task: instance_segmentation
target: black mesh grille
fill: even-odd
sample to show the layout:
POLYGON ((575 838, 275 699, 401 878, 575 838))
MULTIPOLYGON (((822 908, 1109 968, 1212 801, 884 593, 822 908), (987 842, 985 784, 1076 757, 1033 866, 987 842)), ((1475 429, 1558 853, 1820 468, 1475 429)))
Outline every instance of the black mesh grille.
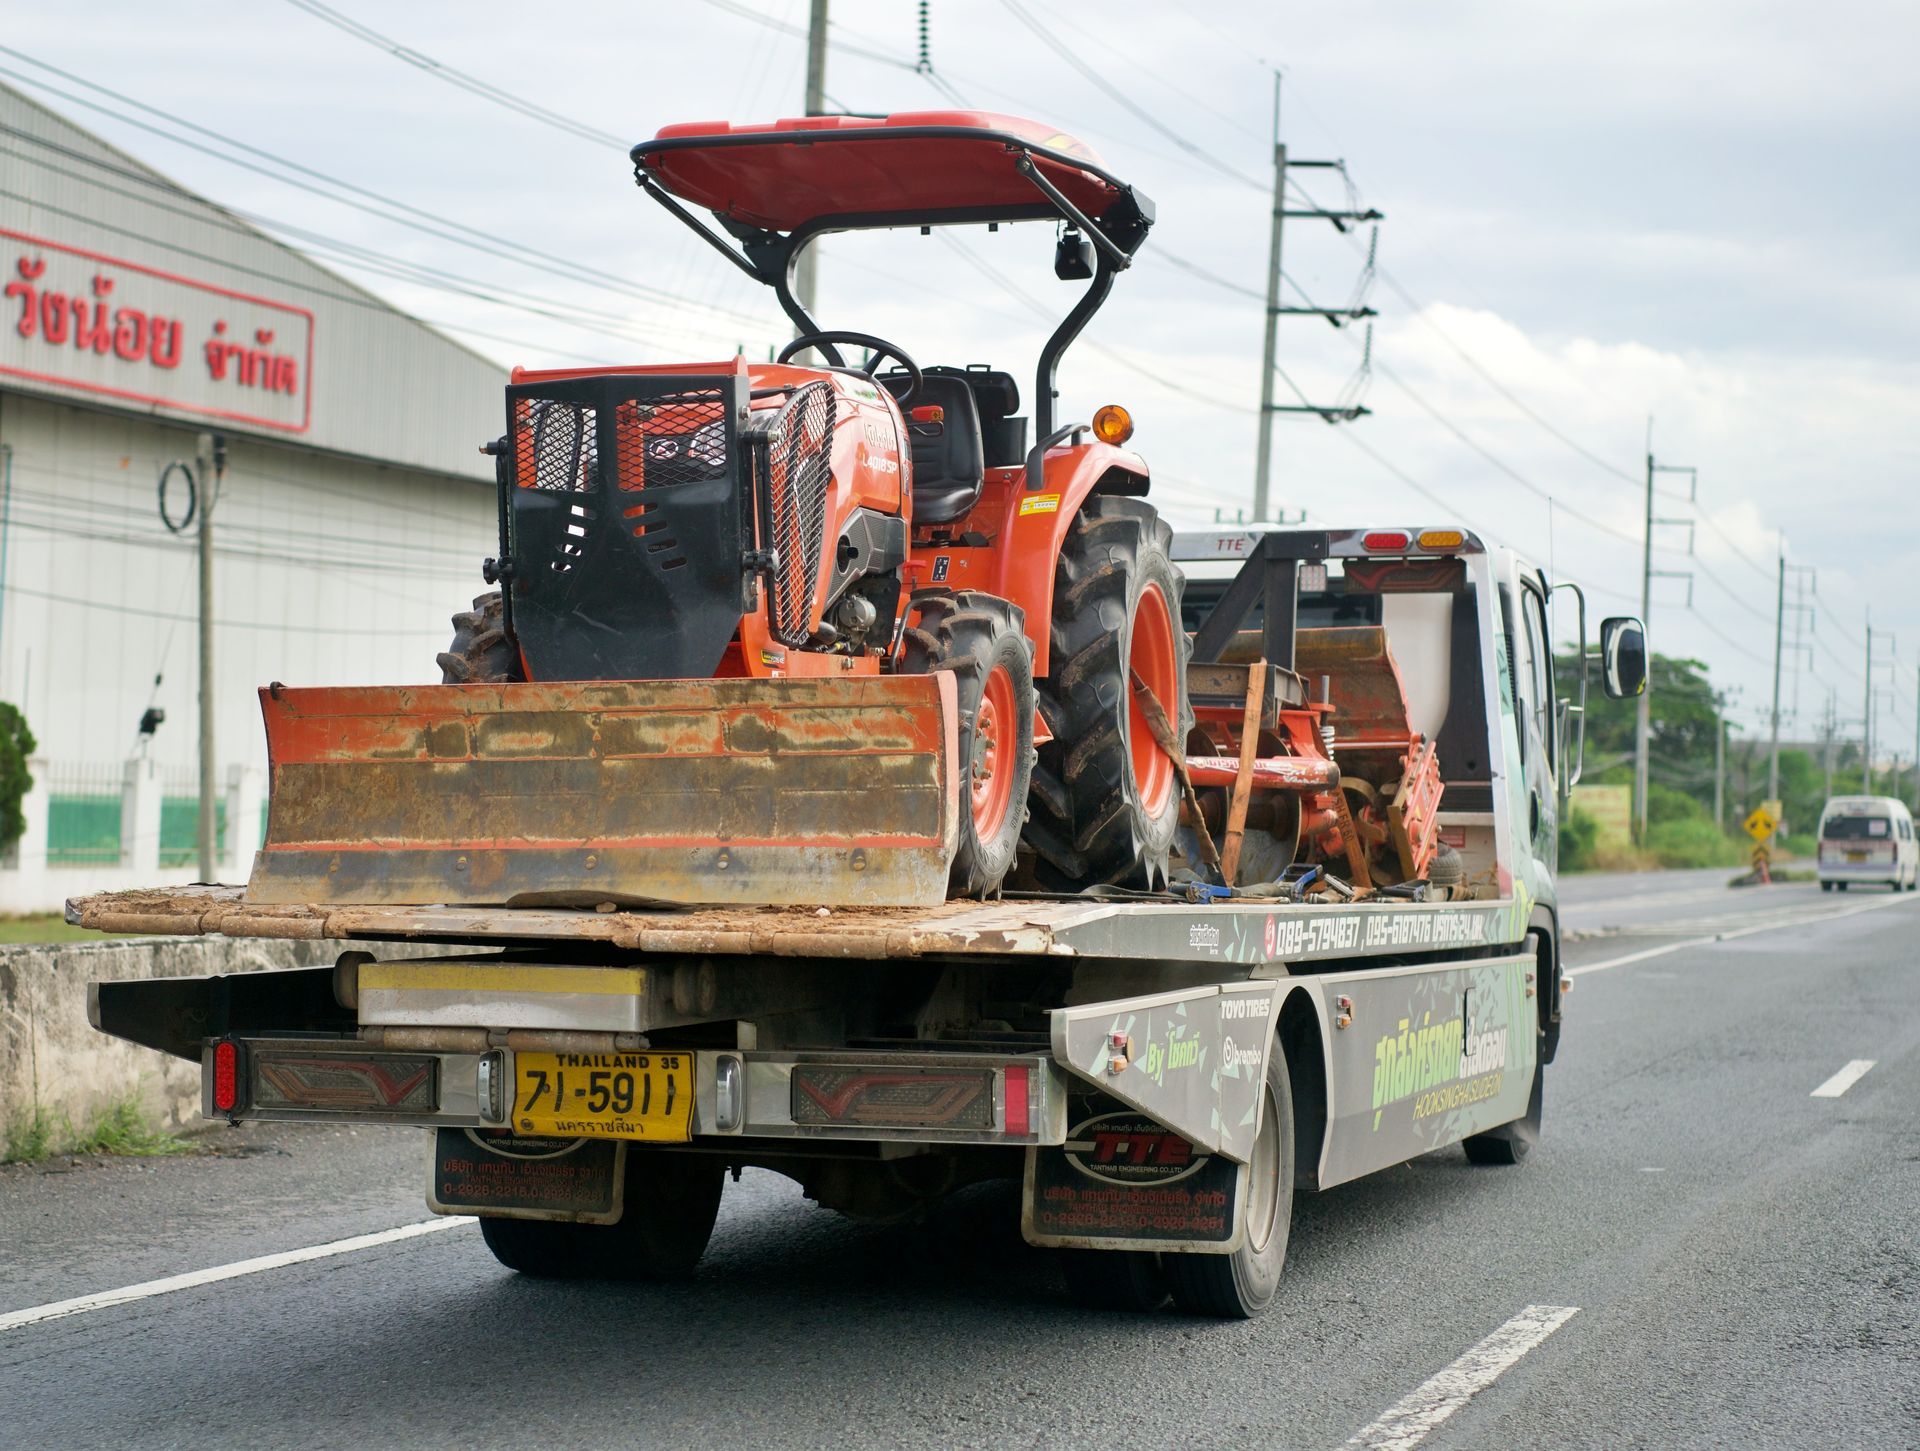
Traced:
POLYGON ((836 412, 834 392, 826 382, 807 383, 789 399, 768 438, 765 459, 765 546, 777 552, 778 566, 770 579, 769 631, 781 644, 804 646, 813 630, 812 612, 824 541, 827 497, 831 482, 831 451, 836 412))
POLYGON ((596 409, 590 404, 539 398, 518 399, 514 413, 517 474, 520 485, 547 494, 577 495, 566 507, 570 519, 554 539, 551 551, 540 564, 551 572, 569 573, 579 561, 586 541, 599 515, 595 497, 598 451, 596 409))
POLYGON ((739 429, 749 415, 750 387, 744 372, 718 375, 640 374, 548 379, 508 387, 512 482, 504 501, 514 634, 532 679, 610 680, 708 677, 715 671, 755 594, 745 558, 753 543, 751 482, 739 429))
POLYGON ((683 567, 687 559, 674 529, 662 511, 669 490, 726 476, 729 465, 725 404, 719 392, 680 395, 668 403, 624 402, 616 410, 616 448, 617 476, 622 520, 652 562, 665 571, 683 567))

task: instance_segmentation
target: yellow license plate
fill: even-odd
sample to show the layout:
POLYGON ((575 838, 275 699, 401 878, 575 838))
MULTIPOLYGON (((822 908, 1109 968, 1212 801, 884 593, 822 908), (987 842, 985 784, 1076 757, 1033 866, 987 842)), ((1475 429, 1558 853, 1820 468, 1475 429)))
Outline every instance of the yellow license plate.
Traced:
POLYGON ((516 1132, 541 1135, 602 1137, 661 1142, 690 1141, 694 1086, 693 1057, 683 1052, 549 1053, 516 1051, 515 1056, 516 1096, 513 1123, 516 1132))
POLYGON ((1850 863, 1865 863, 1868 859, 1867 853, 1860 851, 1850 851, 1846 853, 1846 860, 1850 863))

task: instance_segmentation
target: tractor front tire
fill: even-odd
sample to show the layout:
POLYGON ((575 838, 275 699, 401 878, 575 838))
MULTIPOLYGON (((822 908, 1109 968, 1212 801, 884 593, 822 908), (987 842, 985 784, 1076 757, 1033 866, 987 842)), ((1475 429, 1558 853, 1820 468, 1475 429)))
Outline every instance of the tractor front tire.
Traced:
POLYGON ((899 670, 905 675, 950 671, 956 680, 960 721, 959 750, 961 776, 959 843, 950 872, 949 896, 987 898, 997 894, 1015 859, 1025 818, 1034 754, 1035 685, 1032 676, 1032 646, 1026 635, 1023 611, 1002 597, 974 591, 917 594, 911 606, 917 617, 904 636, 899 670))
POLYGON ((500 683, 522 679, 519 659, 505 633, 502 597, 498 590, 474 598, 472 610, 453 615, 454 635, 448 649, 437 656, 445 684, 500 683))
POLYGON ((1173 762, 1153 739, 1135 694, 1136 676, 1157 701, 1182 744, 1193 727, 1185 680, 1190 644, 1180 620, 1184 578, 1170 560, 1172 532, 1151 506, 1134 498, 1096 496, 1087 500, 1067 531, 1056 566, 1051 625, 1049 676, 1038 683, 1041 710, 1055 739, 1042 747, 1033 778, 1027 843, 1035 854, 1035 874, 1045 889, 1075 891, 1098 884, 1151 887, 1165 882, 1182 800, 1173 762))

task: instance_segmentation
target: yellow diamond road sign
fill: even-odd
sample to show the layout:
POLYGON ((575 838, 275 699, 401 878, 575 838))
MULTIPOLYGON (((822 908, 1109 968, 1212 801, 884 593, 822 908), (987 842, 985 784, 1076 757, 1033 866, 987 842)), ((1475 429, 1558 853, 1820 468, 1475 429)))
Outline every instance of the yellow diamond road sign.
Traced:
POLYGON ((1756 807, 1744 822, 1744 830, 1757 841, 1763 841, 1773 835, 1777 825, 1777 819, 1763 807, 1756 807))

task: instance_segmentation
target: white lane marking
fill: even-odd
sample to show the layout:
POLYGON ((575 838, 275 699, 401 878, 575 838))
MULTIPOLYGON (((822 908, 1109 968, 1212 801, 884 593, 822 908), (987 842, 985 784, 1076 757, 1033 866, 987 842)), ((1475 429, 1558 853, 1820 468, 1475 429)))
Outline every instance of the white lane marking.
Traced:
POLYGON ((1576 967, 1562 969, 1564 976, 1575 977, 1598 972, 1719 942, 1880 910, 1920 901, 1918 897, 1901 894, 1838 910, 1816 913, 1784 921, 1769 920, 1762 923, 1671 943, 1576 967))
POLYGON ((1837 1098, 1843 1095, 1875 1065, 1878 1060, 1853 1060, 1814 1090, 1809 1096, 1827 1098, 1837 1098))
POLYGON ((1354 1435, 1345 1445, 1374 1451, 1410 1451, 1470 1400, 1575 1315, 1579 1308, 1531 1304, 1354 1435))
POLYGON ((475 1222, 472 1216, 447 1216, 381 1231, 149 1281, 117 1289, 0 1314, 0 1332, 296 1264, 336 1256, 446 1230, 475 1222))

